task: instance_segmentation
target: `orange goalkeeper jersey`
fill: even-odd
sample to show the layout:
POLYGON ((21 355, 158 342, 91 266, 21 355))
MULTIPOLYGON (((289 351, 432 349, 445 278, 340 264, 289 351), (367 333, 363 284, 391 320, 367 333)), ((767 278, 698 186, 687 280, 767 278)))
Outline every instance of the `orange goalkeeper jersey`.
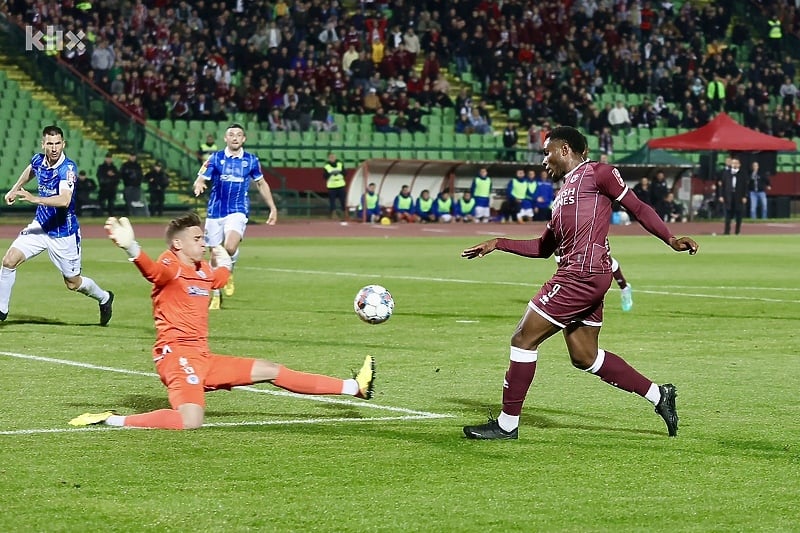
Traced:
POLYGON ((154 354, 158 354, 165 345, 190 345, 203 349, 208 349, 208 310, 210 291, 225 286, 231 272, 226 268, 212 269, 206 261, 201 261, 192 267, 181 262, 173 251, 167 249, 155 262, 142 250, 133 262, 145 278, 153 284, 151 295, 153 303, 153 313, 157 335, 154 354))

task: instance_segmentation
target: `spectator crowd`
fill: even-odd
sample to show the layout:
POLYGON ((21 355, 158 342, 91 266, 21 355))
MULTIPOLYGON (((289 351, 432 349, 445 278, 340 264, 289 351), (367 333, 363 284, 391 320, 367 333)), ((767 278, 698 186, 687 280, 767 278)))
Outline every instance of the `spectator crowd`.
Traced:
POLYGON ((699 128, 721 110, 741 113, 745 125, 778 136, 791 137, 800 131, 795 65, 787 39, 799 33, 800 19, 795 2, 762 0, 739 5, 745 16, 734 16, 732 3, 711 3, 626 0, 455 0, 408 2, 401 0, 366 0, 346 10, 337 0, 282 0, 89 2, 16 0, 3 7, 21 24, 84 33, 87 47, 60 51, 62 58, 132 114, 143 119, 230 119, 233 113, 250 113, 263 127, 278 131, 333 130, 333 114, 370 114, 376 131, 426 131, 419 117, 434 107, 453 108, 454 132, 494 133, 490 108, 520 115, 515 120, 535 144, 545 123, 575 126, 596 135, 659 125, 699 128), (630 93, 653 95, 637 106, 598 103, 610 82, 630 93), (443 71, 478 82, 451 95, 451 85, 443 71), (752 21, 764 19, 763 29, 752 21))

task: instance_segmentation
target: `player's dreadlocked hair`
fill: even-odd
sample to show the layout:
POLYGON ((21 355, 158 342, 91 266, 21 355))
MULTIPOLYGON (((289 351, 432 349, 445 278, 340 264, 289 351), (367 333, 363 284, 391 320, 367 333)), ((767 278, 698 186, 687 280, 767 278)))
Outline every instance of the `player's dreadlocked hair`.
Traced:
POLYGON ((171 242, 178 233, 188 228, 196 226, 201 227, 201 219, 195 212, 188 212, 170 221, 166 231, 166 238, 167 244, 171 244, 171 242))
POLYGON ((556 140, 560 140, 569 145, 573 152, 582 155, 587 151, 588 145, 585 136, 576 129, 568 126, 559 126, 551 130, 547 136, 551 141, 556 140))

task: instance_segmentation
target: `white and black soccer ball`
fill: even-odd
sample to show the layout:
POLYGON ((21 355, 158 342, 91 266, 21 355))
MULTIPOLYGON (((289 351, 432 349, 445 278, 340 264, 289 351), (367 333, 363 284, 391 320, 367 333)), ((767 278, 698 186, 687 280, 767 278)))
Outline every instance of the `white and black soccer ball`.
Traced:
POLYGON ((394 300, 388 290, 382 286, 373 284, 366 286, 359 290, 354 300, 354 310, 360 319, 370 324, 380 324, 386 321, 391 317, 394 307, 394 300))

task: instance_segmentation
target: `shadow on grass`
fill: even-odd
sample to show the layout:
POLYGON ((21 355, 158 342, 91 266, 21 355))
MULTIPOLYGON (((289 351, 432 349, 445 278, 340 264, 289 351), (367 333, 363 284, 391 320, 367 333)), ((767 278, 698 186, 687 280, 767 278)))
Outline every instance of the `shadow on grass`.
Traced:
MULTIPOLYGON (((529 407, 525 411, 520 423, 520 427, 529 427, 549 429, 571 429, 591 431, 608 431, 641 435, 660 435, 664 432, 657 431, 618 427, 611 427, 607 424, 603 424, 596 413, 589 413, 537 407, 529 407), (579 423, 564 423, 556 421, 545 415, 551 415, 555 417, 562 417, 567 416, 581 420, 593 420, 595 424, 579 423)), ((481 413, 488 418, 489 408, 495 417, 500 413, 500 404, 487 406, 486 403, 474 400, 459 398, 451 398, 446 400, 455 405, 476 410, 479 417, 481 413)), ((484 423, 476 421, 471 424, 484 423)))

